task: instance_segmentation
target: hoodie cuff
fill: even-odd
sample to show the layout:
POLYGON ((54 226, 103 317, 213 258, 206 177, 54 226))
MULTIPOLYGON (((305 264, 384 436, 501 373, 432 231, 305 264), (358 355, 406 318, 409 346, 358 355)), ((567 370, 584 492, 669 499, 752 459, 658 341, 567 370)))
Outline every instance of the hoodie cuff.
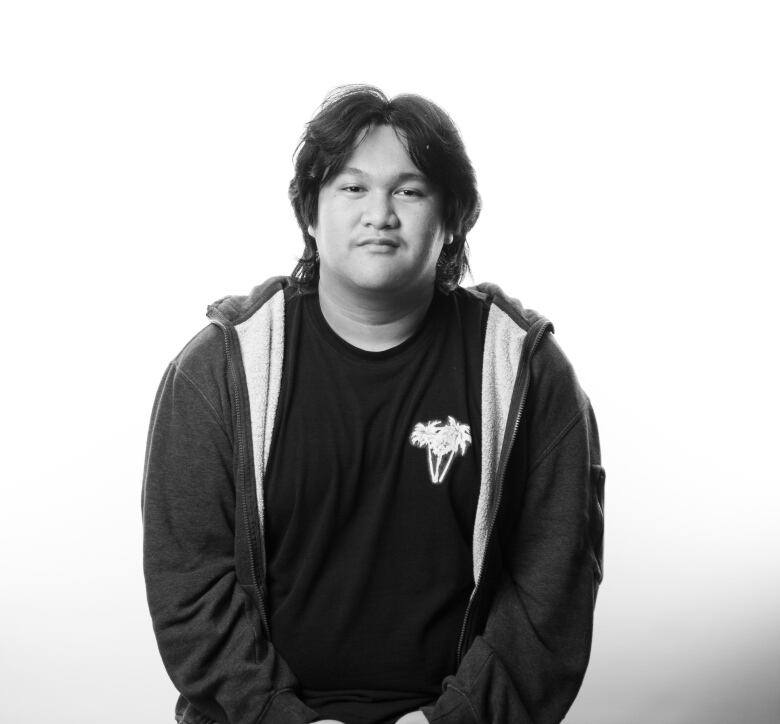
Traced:
POLYGON ((431 724, 479 724, 477 719, 465 695, 453 687, 449 685, 433 705, 422 707, 421 711, 431 724))
POLYGON ((278 692, 271 700, 258 721, 258 724, 306 724, 316 721, 319 717, 318 713, 308 707, 289 689, 285 689, 278 692))

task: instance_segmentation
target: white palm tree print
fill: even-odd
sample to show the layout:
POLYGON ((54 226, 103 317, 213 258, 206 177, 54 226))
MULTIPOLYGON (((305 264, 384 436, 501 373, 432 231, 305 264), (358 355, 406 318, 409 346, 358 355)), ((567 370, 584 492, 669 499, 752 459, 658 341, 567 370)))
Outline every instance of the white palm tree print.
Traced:
POLYGON ((425 423, 417 423, 414 428, 409 438, 412 445, 423 448, 427 448, 427 457, 429 473, 432 483, 439 484, 443 482, 450 468, 456 452, 463 456, 472 440, 469 425, 458 422, 454 417, 448 416, 447 424, 442 425, 441 420, 432 420, 425 423))

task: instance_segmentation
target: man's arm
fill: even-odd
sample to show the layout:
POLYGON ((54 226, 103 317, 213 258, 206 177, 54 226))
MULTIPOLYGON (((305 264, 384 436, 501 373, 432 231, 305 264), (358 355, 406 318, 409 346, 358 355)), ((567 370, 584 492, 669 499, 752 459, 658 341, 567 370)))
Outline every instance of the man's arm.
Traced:
POLYGON ((236 495, 233 480, 233 449, 230 426, 225 422, 218 395, 198 384, 177 364, 170 365, 157 392, 149 433, 142 502, 144 533, 144 568, 149 606, 162 659, 175 686, 199 712, 221 724, 286 724, 315 721, 317 714, 304 705, 294 693, 297 683, 293 674, 263 634, 260 618, 252 599, 250 585, 237 579, 235 560, 236 495))
POLYGON ((422 708, 429 720, 438 724, 482 724, 506 722, 517 724, 558 724, 569 709, 581 685, 590 654, 594 606, 602 572, 603 501, 604 472, 601 466, 597 431, 594 414, 568 362, 549 336, 533 363, 525 453, 518 448, 512 458, 504 486, 509 505, 500 537, 503 572, 492 599, 484 630, 474 640, 454 676, 445 679, 443 693, 433 706, 422 708))

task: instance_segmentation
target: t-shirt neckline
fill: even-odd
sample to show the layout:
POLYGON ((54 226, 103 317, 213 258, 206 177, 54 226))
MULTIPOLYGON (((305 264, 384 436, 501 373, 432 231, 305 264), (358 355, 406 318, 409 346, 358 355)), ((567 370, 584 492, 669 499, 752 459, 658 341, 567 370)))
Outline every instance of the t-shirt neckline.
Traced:
POLYGON ((414 350, 429 343, 436 329, 435 322, 444 306, 445 295, 440 290, 435 290, 428 308, 421 324, 409 337, 399 344, 387 349, 379 351, 366 350, 351 344, 336 333, 328 323, 321 310, 318 293, 308 295, 309 303, 304 306, 308 319, 322 339, 338 352, 351 359, 364 362, 384 362, 404 358, 414 350))

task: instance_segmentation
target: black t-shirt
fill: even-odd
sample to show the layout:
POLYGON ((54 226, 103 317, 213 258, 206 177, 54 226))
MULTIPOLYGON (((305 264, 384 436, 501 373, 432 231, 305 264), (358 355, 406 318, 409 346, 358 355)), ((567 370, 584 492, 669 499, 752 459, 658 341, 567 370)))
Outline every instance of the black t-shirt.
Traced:
POLYGON ((381 724, 433 701, 440 694, 443 677, 455 672, 458 635, 473 583, 471 543, 479 486, 481 364, 486 310, 480 301, 460 288, 447 295, 436 292, 421 328, 402 344, 381 352, 368 352, 352 346, 335 334, 323 317, 316 294, 294 296, 287 304, 285 355, 281 394, 265 486, 270 626, 272 642, 301 682, 301 698, 322 716, 354 724, 381 724))

